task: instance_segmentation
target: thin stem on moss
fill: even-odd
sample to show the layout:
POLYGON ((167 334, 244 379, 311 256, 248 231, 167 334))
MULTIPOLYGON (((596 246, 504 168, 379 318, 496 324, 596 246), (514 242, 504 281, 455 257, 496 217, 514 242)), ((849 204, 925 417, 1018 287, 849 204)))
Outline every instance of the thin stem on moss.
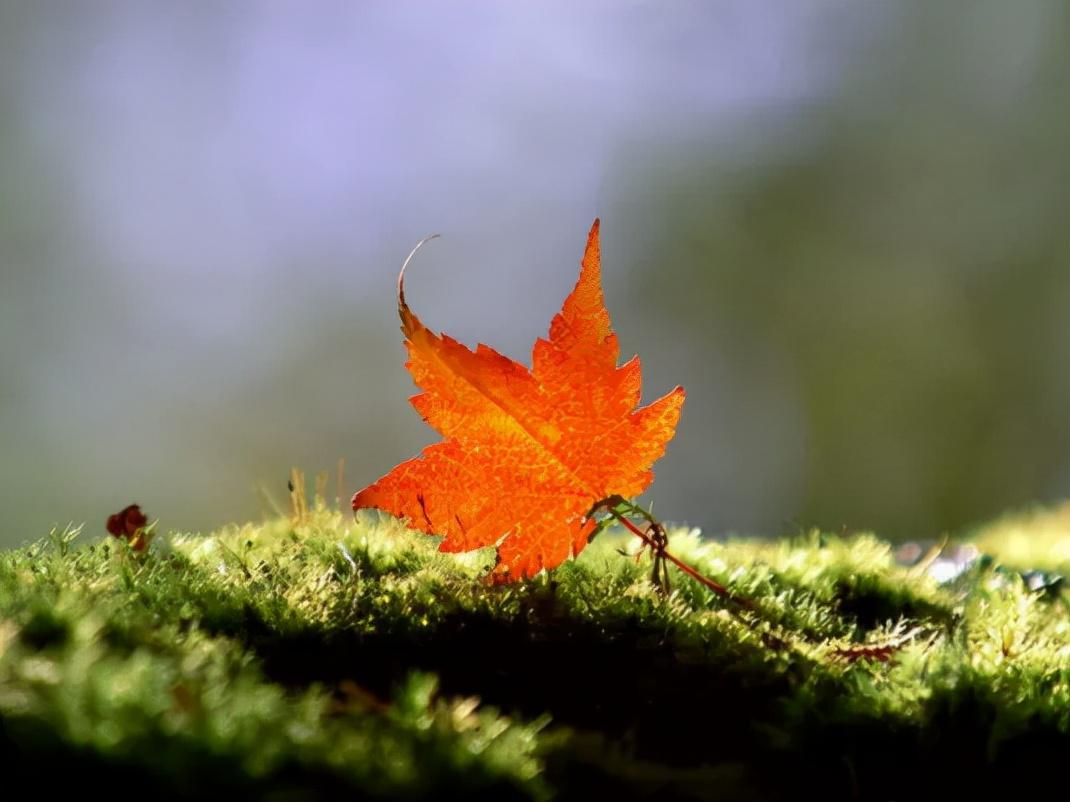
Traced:
POLYGON ((689 576, 702 584, 720 596, 748 610, 754 609, 754 605, 750 600, 733 593, 724 585, 702 574, 698 570, 679 559, 666 549, 667 537, 655 538, 635 525, 632 521, 625 517, 625 513, 643 518, 655 531, 664 533, 664 528, 648 511, 619 496, 613 496, 597 503, 592 509, 590 515, 600 511, 605 511, 627 529, 642 540, 645 545, 651 549, 655 559, 654 580, 656 585, 663 576, 667 584, 667 572, 659 571, 659 561, 664 560, 670 562, 689 576))

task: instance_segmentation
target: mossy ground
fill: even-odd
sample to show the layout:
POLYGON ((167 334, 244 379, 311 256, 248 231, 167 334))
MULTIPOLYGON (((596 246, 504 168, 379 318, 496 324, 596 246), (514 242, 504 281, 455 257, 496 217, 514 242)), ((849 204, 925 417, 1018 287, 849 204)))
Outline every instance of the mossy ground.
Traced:
POLYGON ((493 588, 478 580, 492 555, 440 555, 434 541, 375 514, 352 517, 319 507, 301 518, 158 539, 143 556, 114 539, 56 533, 29 547, 0 553, 0 755, 6 783, 28 782, 39 794, 75 783, 106 788, 113 798, 417 798, 898 799, 1018 796, 1057 781, 1070 745, 1070 614, 1059 583, 1024 580, 1019 569, 1070 569, 1070 512, 1064 509, 1004 520, 975 534, 984 557, 943 585, 922 564, 901 567, 889 545, 871 536, 808 535, 778 542, 701 540, 695 532, 671 532, 673 552, 754 602, 754 611, 738 610, 676 572, 672 595, 662 598, 648 582, 649 565, 618 553, 638 546, 621 533, 604 533, 575 561, 525 584, 493 588))

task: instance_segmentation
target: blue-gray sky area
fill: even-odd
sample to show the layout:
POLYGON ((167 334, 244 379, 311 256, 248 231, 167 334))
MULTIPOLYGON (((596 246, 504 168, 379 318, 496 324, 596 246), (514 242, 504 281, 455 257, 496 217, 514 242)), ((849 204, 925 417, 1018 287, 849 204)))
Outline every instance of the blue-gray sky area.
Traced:
MULTIPOLYGON (((135 500, 166 528, 194 530, 263 516, 262 485, 281 500, 291 465, 315 472, 345 458, 347 495, 437 438, 412 409, 393 293, 398 266, 415 241, 433 231, 443 235, 423 251, 409 274, 409 300, 427 323, 468 343, 485 342, 522 361, 574 282, 588 225, 602 217, 606 295, 626 356, 643 357, 647 400, 681 383, 690 391, 676 442, 657 466, 658 480, 648 493, 660 514, 714 531, 776 532, 803 525, 813 435, 803 391, 788 371, 765 373, 752 393, 711 333, 692 339, 673 324, 672 300, 652 306, 646 289, 660 280, 653 217, 661 211, 747 191, 752 176, 805 160, 879 61, 885 70, 907 28, 908 6, 825 2, 267 3, 199 4, 0 2, 0 479, 11 508, 0 542, 21 542, 71 520, 101 530, 106 515, 135 500), (723 179, 689 188, 688 175, 710 169, 723 179)), ((1010 18, 990 3, 968 42, 979 42, 975 61, 988 67, 980 103, 1018 94, 1045 35, 1046 5, 1010 18), (981 47, 998 28, 998 47, 981 47)), ((666 297, 718 292, 665 274, 666 297)), ((1035 497, 1059 495, 1068 471, 1050 470, 1035 497)))

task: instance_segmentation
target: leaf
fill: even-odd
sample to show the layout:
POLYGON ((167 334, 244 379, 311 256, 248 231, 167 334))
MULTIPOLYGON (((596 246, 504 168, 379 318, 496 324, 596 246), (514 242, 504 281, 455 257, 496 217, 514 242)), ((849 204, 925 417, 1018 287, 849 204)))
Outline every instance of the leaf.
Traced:
POLYGON ((530 577, 582 552, 596 524, 585 516, 595 503, 609 496, 633 497, 653 482, 651 468, 674 433, 684 399, 681 386, 640 410, 641 371, 637 356, 618 368, 619 346, 602 299, 598 221, 590 230, 577 284, 550 325, 548 338, 535 341, 531 370, 480 343, 474 351, 445 334, 434 335, 409 308, 404 297, 404 266, 398 280, 398 304, 409 357, 406 365, 422 392, 410 399, 417 412, 444 437, 352 497, 353 509, 377 508, 407 519, 408 525, 425 533, 445 536, 439 550, 458 553, 496 544, 498 559, 491 576, 498 582, 530 577))
POLYGON ((137 504, 131 504, 119 512, 109 516, 106 523, 106 530, 115 537, 125 539, 135 551, 144 551, 148 546, 148 519, 137 504))

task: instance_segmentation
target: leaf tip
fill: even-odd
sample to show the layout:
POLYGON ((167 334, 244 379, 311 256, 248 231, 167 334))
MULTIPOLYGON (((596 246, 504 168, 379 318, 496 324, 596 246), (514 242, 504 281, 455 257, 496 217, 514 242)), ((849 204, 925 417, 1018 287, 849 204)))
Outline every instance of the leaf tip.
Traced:
POLYGON ((441 236, 435 233, 421 239, 412 249, 404 261, 398 275, 397 284, 398 309, 403 323, 403 329, 408 333, 407 328, 410 324, 411 313, 406 302, 404 292, 404 278, 406 270, 412 260, 421 247, 431 240, 441 236))
POLYGON ((589 231, 586 252, 589 254, 593 252, 597 254, 599 248, 600 218, 596 217, 593 222, 589 231))

